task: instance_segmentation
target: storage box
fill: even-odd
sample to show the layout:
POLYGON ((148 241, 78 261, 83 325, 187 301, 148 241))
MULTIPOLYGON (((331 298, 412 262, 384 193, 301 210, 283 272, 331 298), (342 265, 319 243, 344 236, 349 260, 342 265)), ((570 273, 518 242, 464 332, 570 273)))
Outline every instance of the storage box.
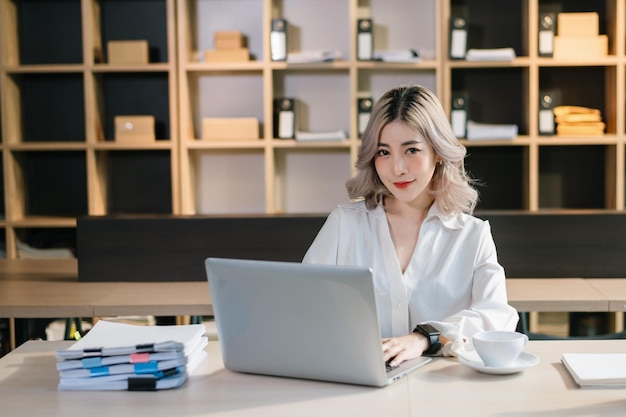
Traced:
POLYGON ((553 57, 556 59, 583 60, 604 57, 608 55, 608 35, 599 35, 597 36, 556 36, 554 39, 554 48, 553 57))
POLYGON ((241 49, 245 47, 244 43, 244 39, 242 33, 238 31, 219 31, 214 33, 214 37, 215 49, 220 50, 241 49))
POLYGON ((145 40, 134 40, 132 41, 109 41, 107 44, 107 48, 108 62, 112 64, 147 64, 149 61, 149 51, 148 42, 145 40))
POLYGON ((115 116, 114 120, 115 128, 115 141, 127 143, 140 143, 155 142, 155 120, 154 116, 147 115, 129 116, 125 115, 123 116, 115 116))
POLYGON ((207 140, 254 140, 259 139, 259 120, 256 118, 202 118, 202 139, 207 140))
POLYGON ((249 52, 248 48, 242 48, 238 49, 231 49, 213 50, 209 50, 205 52, 205 62, 240 62, 249 61, 249 52))
POLYGON ((597 12, 577 12, 575 13, 559 13, 557 19, 557 24, 558 36, 594 36, 599 35, 599 17, 597 12))

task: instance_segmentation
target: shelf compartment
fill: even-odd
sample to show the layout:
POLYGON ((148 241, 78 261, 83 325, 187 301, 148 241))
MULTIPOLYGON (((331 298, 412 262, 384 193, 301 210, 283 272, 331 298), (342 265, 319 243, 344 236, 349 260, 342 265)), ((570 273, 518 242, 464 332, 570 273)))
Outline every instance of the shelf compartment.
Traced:
POLYGON ((19 172, 14 173, 12 177, 20 178, 20 184, 16 185, 22 201, 23 213, 15 213, 12 217, 17 219, 29 216, 44 216, 75 217, 87 214, 87 197, 86 164, 85 151, 35 151, 23 152, 12 152, 17 163, 16 168, 19 172))
POLYGON ((387 68, 382 69, 362 69, 358 71, 357 86, 357 95, 360 97, 372 97, 376 102, 386 91, 403 84, 418 84, 430 89, 433 93, 438 94, 437 89, 437 77, 434 70, 420 70, 420 71, 404 69, 391 70, 387 68))
POLYGON ((601 1, 591 0, 538 0, 539 11, 543 10, 552 11, 556 13, 587 12, 597 12, 599 17, 599 34, 608 35, 609 45, 609 55, 616 55, 617 18, 623 21, 623 16, 617 16, 614 10, 619 9, 614 0, 601 1))
POLYGON ((273 72, 274 98, 281 98, 286 97, 295 99, 295 131, 328 132, 343 130, 347 136, 354 136, 350 127, 350 111, 352 104, 350 100, 350 81, 348 73, 342 70, 320 72, 310 71, 291 71, 287 70, 273 72))
POLYGON ((132 73, 98 73, 95 77, 96 96, 100 97, 96 114, 99 120, 93 128, 97 128, 96 137, 102 140, 113 141, 115 132, 114 121, 115 116, 122 115, 152 115, 155 119, 155 140, 170 140, 171 136, 169 78, 167 73, 132 73))
POLYGON ((189 155, 195 195, 195 213, 200 214, 258 214, 266 212, 265 159, 263 150, 245 149, 231 150, 198 150, 189 155))
MULTIPOLYGON (((516 56, 528 56, 528 31, 529 23, 527 18, 528 13, 526 0, 515 0, 500 2, 495 2, 491 0, 450 0, 451 16, 464 16, 466 20, 468 29, 467 40, 467 49, 485 49, 511 47, 515 50, 516 56)), ((442 22, 442 24, 449 24, 449 22, 442 22)), ((450 46, 446 46, 447 51, 450 46)))
POLYGON ((467 147, 467 156, 465 162, 466 169, 472 178, 478 182, 475 187, 479 193, 479 201, 476 210, 528 210, 528 181, 524 174, 527 170, 528 162, 528 146, 472 146, 470 142, 464 142, 467 147))
POLYGON ((264 92, 263 87, 264 83, 262 73, 255 71, 239 71, 235 72, 214 72, 208 73, 200 72, 189 73, 187 81, 187 87, 189 94, 189 115, 191 119, 187 121, 191 130, 187 139, 198 139, 202 137, 202 119, 209 117, 221 118, 238 117, 253 117, 259 119, 259 137, 264 138, 264 92))
POLYGON ((172 200, 172 178, 171 155, 169 151, 155 150, 144 150, 138 151, 124 150, 122 151, 102 151, 99 155, 99 162, 105 165, 98 171, 106 173, 106 188, 107 214, 171 214, 173 205, 172 200))
POLYGON ((76 228, 50 227, 31 227, 23 228, 15 228, 16 246, 16 251, 18 259, 44 259, 61 258, 66 259, 75 258, 77 245, 76 232, 76 228))
POLYGON ((274 176, 275 186, 277 190, 275 204, 279 213, 319 213, 328 214, 337 204, 349 201, 344 183, 351 177, 350 150, 334 149, 275 149, 275 166, 276 171, 274 176))
POLYGON ((6 43, 5 62, 11 65, 54 64, 83 63, 81 12, 81 0, 52 0, 48 1, 34 0, 3 0, 2 5, 5 16, 3 25, 7 25, 8 32, 3 33, 7 36, 6 43))
POLYGON ((6 102, 14 103, 11 109, 7 109, 7 137, 5 141, 9 143, 42 142, 85 142, 85 122, 84 87, 82 74, 48 74, 39 73, 7 76, 6 102))
POLYGON ((373 51, 406 51, 412 49, 419 50, 422 58, 428 60, 436 59, 438 54, 437 41, 437 24, 438 18, 436 0, 421 1, 409 0, 359 0, 359 7, 367 16, 373 18, 373 51))
POLYGON ((617 130, 617 106, 615 86, 617 85, 617 71, 615 66, 595 66, 591 67, 544 67, 539 69, 539 91, 553 95, 553 102, 555 106, 564 105, 580 106, 600 109, 602 120, 606 123, 605 134, 615 134, 617 130))
POLYGON ((94 51, 94 63, 104 62, 108 63, 107 46, 108 41, 125 40, 147 40, 149 47, 149 63, 166 63, 176 55, 168 51, 168 35, 167 0, 159 0, 126 1, 114 0, 98 0, 96 9, 94 27, 95 38, 94 51))
POLYGON ((317 0, 313 2, 306 0, 283 0, 275 3, 272 18, 282 18, 287 20, 287 53, 315 51, 338 51, 343 61, 351 58, 351 50, 350 17, 350 0, 317 0))
POLYGON ((611 150, 615 146, 605 145, 589 145, 585 146, 539 146, 539 209, 600 209, 609 208, 607 202, 612 200, 610 195, 607 196, 606 178, 612 169, 614 176, 616 171, 610 167, 611 150))
POLYGON ((245 38, 245 45, 249 49, 251 61, 265 61, 263 52, 264 0, 181 0, 179 4, 183 9, 182 14, 187 17, 188 25, 179 28, 179 35, 187 49, 183 51, 183 62, 191 63, 204 62, 204 52, 208 50, 214 50, 214 32, 219 31, 240 31, 245 38))
POLYGON ((518 135, 528 135, 528 115, 526 110, 528 106, 528 69, 511 67, 494 69, 490 68, 468 68, 452 70, 451 78, 452 94, 466 93, 469 101, 468 110, 468 119, 479 123, 500 124, 514 124, 518 126, 518 135))

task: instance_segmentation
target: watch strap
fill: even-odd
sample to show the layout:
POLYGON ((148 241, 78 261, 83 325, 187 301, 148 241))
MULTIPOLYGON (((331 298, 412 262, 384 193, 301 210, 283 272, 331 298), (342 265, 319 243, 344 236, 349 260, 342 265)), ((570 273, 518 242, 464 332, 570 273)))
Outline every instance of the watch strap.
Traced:
POLYGON ((440 336, 440 332, 431 325, 424 325, 418 324, 413 331, 414 333, 418 333, 426 336, 430 343, 429 348, 423 354, 429 355, 433 355, 437 353, 441 348, 440 336))

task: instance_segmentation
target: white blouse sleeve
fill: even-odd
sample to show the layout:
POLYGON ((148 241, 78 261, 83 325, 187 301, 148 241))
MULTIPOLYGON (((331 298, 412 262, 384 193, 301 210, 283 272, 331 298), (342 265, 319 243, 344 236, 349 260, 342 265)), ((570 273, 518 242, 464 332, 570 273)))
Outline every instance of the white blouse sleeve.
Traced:
POLYGON ((496 249, 489 224, 485 223, 476 253, 475 267, 473 273, 473 281, 471 297, 471 306, 439 321, 428 322, 439 329, 445 337, 451 340, 442 350, 442 354, 446 356, 455 356, 467 349, 473 349, 471 341, 472 335, 478 332, 488 330, 515 330, 519 318, 516 310, 508 304, 506 290, 505 275, 503 267, 498 263, 496 249))

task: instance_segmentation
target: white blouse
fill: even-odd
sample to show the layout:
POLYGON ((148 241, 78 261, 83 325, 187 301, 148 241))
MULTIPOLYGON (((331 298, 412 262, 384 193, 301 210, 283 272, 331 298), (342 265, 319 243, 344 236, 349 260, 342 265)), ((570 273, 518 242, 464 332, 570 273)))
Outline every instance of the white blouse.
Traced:
POLYGON ((430 323, 453 342, 444 347, 443 355, 455 355, 463 350, 473 334, 483 330, 515 330, 518 319, 517 311, 507 303, 504 268, 498 263, 496 249, 488 222, 466 214, 448 215, 438 210, 436 202, 431 208, 420 229, 416 248, 406 271, 402 273, 394 248, 385 212, 381 204, 372 210, 366 208, 364 201, 340 205, 332 211, 303 259, 304 263, 315 263, 365 266, 371 268, 373 272, 379 323, 383 337, 395 337, 410 334, 417 324, 430 323))

